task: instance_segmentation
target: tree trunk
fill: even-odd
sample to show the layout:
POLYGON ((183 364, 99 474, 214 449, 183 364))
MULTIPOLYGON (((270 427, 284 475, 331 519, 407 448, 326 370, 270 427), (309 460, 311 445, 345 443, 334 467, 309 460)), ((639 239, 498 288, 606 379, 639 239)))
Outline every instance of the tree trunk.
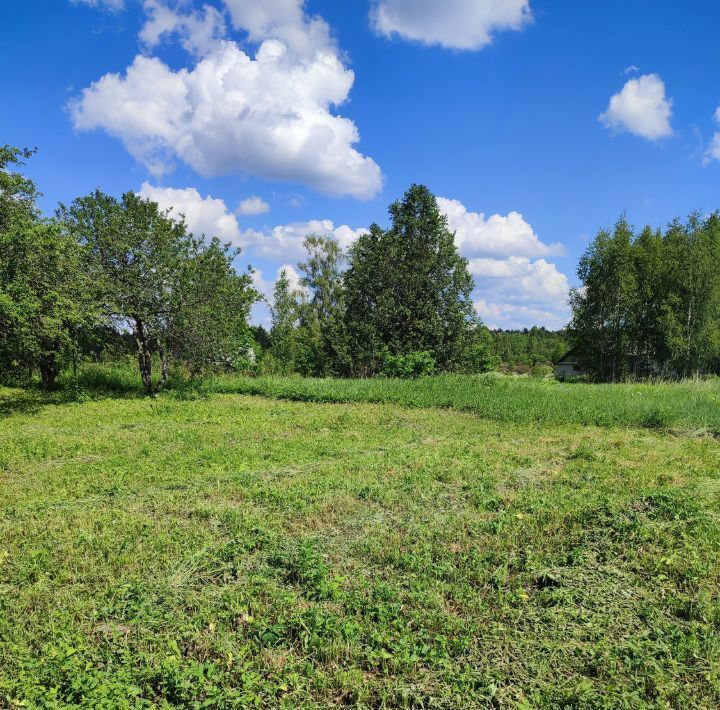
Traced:
POLYGON ((161 378, 158 389, 162 389, 166 384, 168 380, 169 374, 169 362, 166 350, 158 341, 158 349, 161 360, 161 365, 162 369, 161 378))
POLYGON ((135 317, 135 330, 134 335, 138 350, 138 360, 141 377, 144 389, 147 394, 152 393, 152 355, 151 353, 149 339, 145 325, 139 317, 135 317))
POLYGON ((43 388, 47 390, 51 389, 55 383, 57 377, 59 373, 59 368, 56 361, 55 354, 51 352, 40 356, 39 363, 39 367, 43 388))

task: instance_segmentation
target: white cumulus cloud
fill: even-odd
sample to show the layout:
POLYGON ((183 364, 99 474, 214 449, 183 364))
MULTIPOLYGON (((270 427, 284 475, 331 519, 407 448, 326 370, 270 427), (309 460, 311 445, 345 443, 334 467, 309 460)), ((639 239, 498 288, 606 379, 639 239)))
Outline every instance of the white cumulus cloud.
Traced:
POLYGON ((460 252, 466 257, 515 255, 520 256, 542 256, 565 253, 561 243, 545 244, 538 237, 531 226, 520 213, 514 211, 505 216, 497 214, 492 215, 486 218, 484 214, 470 211, 458 200, 441 197, 436 199, 442 212, 447 216, 449 228, 456 233, 456 243, 460 252))
POLYGON ((243 242, 249 246, 255 255, 270 259, 290 259, 298 261, 304 258, 306 253, 303 244, 304 238, 311 234, 330 236, 336 239, 341 247, 345 250, 362 234, 368 231, 364 228, 353 228, 347 225, 340 225, 336 226, 332 220, 317 220, 302 221, 273 227, 262 230, 245 230, 242 234, 243 242))
POLYGON ((187 13, 180 12, 176 7, 171 7, 161 0, 143 0, 143 7, 148 17, 139 34, 140 41, 149 52, 161 42, 174 34, 179 34, 183 46, 188 52, 201 56, 208 52, 217 44, 217 40, 225 35, 225 25, 222 13, 211 5, 205 5, 202 12, 192 10, 187 13))
POLYGON ((335 43, 331 37, 329 26, 321 17, 309 17, 304 10, 305 0, 225 0, 233 25, 236 29, 245 31, 251 41, 260 42, 270 39, 277 39, 283 42, 293 54, 303 57, 312 57, 319 52, 338 53, 335 43))
POLYGON ((519 212, 513 211, 506 215, 494 214, 487 217, 482 213, 469 211, 459 200, 440 197, 436 199, 440 210, 447 216, 449 228, 455 232, 455 240, 460 254, 468 259, 470 272, 475 279, 476 287, 473 295, 478 312, 489 327, 510 329, 542 324, 549 328, 560 328, 567 324, 569 317, 568 299, 569 283, 566 275, 559 271, 556 265, 545 258, 566 253, 561 243, 547 244, 540 239, 532 227, 519 212))
POLYGON ((151 47, 169 34, 178 33, 186 46, 202 56, 193 66, 175 70, 156 57, 138 55, 124 73, 107 73, 87 88, 70 105, 72 120, 77 130, 101 129, 122 141, 128 151, 156 176, 171 171, 175 160, 181 160, 206 177, 244 172, 268 179, 299 182, 330 195, 346 195, 369 200, 380 191, 383 179, 379 165, 356 149, 360 132, 351 120, 335 113, 335 109, 346 102, 355 77, 332 42, 324 20, 306 17, 300 0, 227 1, 235 27, 245 29, 251 40, 261 42, 253 54, 232 41, 215 39, 221 28, 214 10, 182 15, 158 0, 145 0, 150 18, 142 31, 142 44, 151 47))
POLYGON ((154 186, 147 182, 143 182, 138 194, 157 203, 162 210, 171 209, 175 216, 183 215, 190 231, 197 236, 204 235, 209 238, 216 236, 225 241, 230 241, 237 245, 241 245, 241 233, 237 218, 228 210, 224 200, 210 196, 202 197, 196 188, 184 188, 180 189, 154 186))
POLYGON ((553 329, 559 329, 567 324, 570 315, 568 303, 569 285, 567 277, 557 269, 556 265, 543 259, 532 260, 524 257, 510 257, 504 260, 485 258, 471 259, 469 267, 476 281, 476 308, 489 327, 509 329, 540 325, 553 329))
POLYGON ((611 97, 608 109, 598 118, 606 127, 619 131, 625 131, 653 141, 672 135, 673 131, 670 122, 672 111, 672 100, 666 97, 666 88, 662 79, 657 74, 649 74, 628 81, 620 92, 611 97))
POLYGON ((485 324, 492 329, 517 330, 534 326, 543 326, 551 330, 560 330, 568 324, 569 316, 558 311, 523 305, 503 303, 499 304, 481 299, 475 302, 475 307, 485 324))
MULTIPOLYGON (((289 260, 297 262, 305 258, 304 239, 311 234, 333 236, 345 251, 366 229, 334 224, 332 220, 314 219, 259 229, 241 229, 237 218, 228 208, 224 200, 210 196, 203 197, 195 187, 175 188, 154 186, 144 181, 138 194, 157 203, 164 210, 171 209, 175 215, 183 215, 190 231, 197 235, 204 234, 208 237, 216 236, 243 248, 245 256, 274 260, 289 260)), ((263 201, 258 198, 251 198, 243 203, 251 202, 254 208, 260 206, 253 200, 263 201)))
POLYGON ((254 216, 266 213, 270 211, 270 205, 260 197, 256 196, 251 196, 239 202, 236 214, 243 215, 250 215, 254 216))
POLYGON ((555 303, 559 299, 566 299, 569 289, 567 277, 558 270, 555 264, 548 262, 544 259, 532 260, 525 257, 512 256, 502 260, 498 259, 482 258, 469 260, 469 271, 480 280, 494 280, 493 288, 497 294, 498 289, 512 292, 513 297, 520 299, 546 303, 550 302, 555 303))
POLYGON ((387 36, 397 35, 403 38, 428 44, 463 50, 477 50, 491 43, 494 33, 505 30, 520 30, 532 19, 529 0, 375 0, 371 12, 371 23, 377 33, 387 36))

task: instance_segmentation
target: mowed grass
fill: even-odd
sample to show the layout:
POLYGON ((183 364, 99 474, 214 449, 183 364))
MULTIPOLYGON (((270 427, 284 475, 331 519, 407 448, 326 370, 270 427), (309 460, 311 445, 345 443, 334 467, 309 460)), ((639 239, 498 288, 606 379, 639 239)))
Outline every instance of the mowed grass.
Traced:
MULTIPOLYGON (((323 707, 714 708, 720 705, 720 446, 711 434, 680 435, 658 430, 491 418, 455 410, 360 403, 334 404, 276 400, 234 394, 170 392, 158 398, 121 398, 55 403, 19 391, 3 390, 6 417, 0 420, 0 707, 323 707)), ((273 394, 288 396, 287 386, 321 387, 319 383, 281 381, 273 394)))
POLYGON ((355 402, 392 403, 415 407, 444 407, 473 412, 487 418, 502 422, 560 424, 578 424, 602 426, 629 426, 655 428, 703 429, 720 435, 720 378, 697 382, 665 383, 611 384, 603 385, 576 383, 489 374, 480 376, 448 375, 411 380, 384 379, 380 378, 360 380, 291 378, 253 378, 233 377, 217 378, 206 385, 215 391, 269 396, 301 401, 351 403, 355 402))

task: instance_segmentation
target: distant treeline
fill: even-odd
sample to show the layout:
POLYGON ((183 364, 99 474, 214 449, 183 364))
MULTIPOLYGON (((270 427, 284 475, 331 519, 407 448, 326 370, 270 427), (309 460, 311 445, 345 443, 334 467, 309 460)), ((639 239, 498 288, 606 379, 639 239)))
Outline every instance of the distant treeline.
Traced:
POLYGON ((542 327, 533 327, 528 329, 518 330, 495 330, 491 331, 492 338, 490 350, 500 363, 508 369, 522 372, 530 368, 542 365, 550 365, 559 359, 567 352, 569 340, 565 331, 550 331, 542 327))
POLYGON ((685 221, 674 220, 664 231, 646 227, 637 235, 625 219, 619 220, 613 230, 599 232, 580 260, 578 274, 581 285, 570 293, 573 315, 569 333, 583 368, 598 380, 613 381, 634 377, 683 377, 720 372, 720 215, 716 213, 706 217, 694 213, 685 221))

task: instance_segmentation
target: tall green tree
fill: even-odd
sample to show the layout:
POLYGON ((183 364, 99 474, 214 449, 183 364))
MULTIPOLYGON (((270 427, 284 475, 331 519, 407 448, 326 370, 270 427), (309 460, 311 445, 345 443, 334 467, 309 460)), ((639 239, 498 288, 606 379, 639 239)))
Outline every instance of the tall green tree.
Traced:
POLYGON ((573 311, 571 330, 573 340, 580 345, 585 365, 603 379, 615 381, 630 374, 632 363, 630 344, 633 339, 632 328, 636 294, 636 283, 632 257, 633 233, 625 218, 620 218, 612 232, 601 230, 581 258, 578 268, 578 277, 583 287, 572 289, 570 298, 573 311))
POLYGON ((308 296, 300 309, 301 330, 304 342, 309 346, 306 368, 319 377, 340 374, 347 369, 347 342, 344 317, 345 308, 343 274, 344 255, 337 241, 329 236, 313 234, 305 237, 304 246, 308 255, 306 260, 298 265, 302 284, 308 296))
POLYGON ((86 272, 82 247, 56 220, 31 219, 26 221, 17 221, 7 230, 0 233, 0 357, 6 372, 39 370, 43 387, 52 387, 64 364, 72 359, 77 349, 77 337, 80 329, 92 326, 97 316, 93 285, 86 272))
POLYGON ((375 225, 352 246, 345 278, 347 306, 346 316, 351 352, 360 356, 356 369, 357 374, 373 374, 386 354, 401 355, 419 351, 430 352, 440 369, 450 369, 463 359, 478 319, 470 297, 474 285, 466 260, 459 255, 445 216, 441 213, 434 195, 425 186, 413 185, 401 199, 390 206, 391 227, 386 231, 375 225))
POLYGON ((299 300, 297 291, 292 288, 286 269, 282 269, 275 284, 274 290, 273 303, 271 307, 270 354, 280 365, 281 370, 288 373, 295 371, 296 367, 297 347, 297 330, 299 323, 299 300))
POLYGON ((662 307, 667 292, 663 277, 664 242, 661 230, 654 230, 646 226, 634 241, 632 248, 633 267, 635 272, 636 294, 631 326, 631 351, 635 358, 634 375, 641 376, 655 372, 660 373, 669 358, 663 336, 662 317, 662 307))
POLYGON ((686 221, 674 220, 664 232, 647 227, 635 238, 624 219, 619 221, 613 233, 600 232, 581 259, 578 273, 582 286, 572 292, 573 317, 571 335, 585 359, 585 366, 600 379, 613 380, 632 375, 638 376, 653 375, 684 377, 704 372, 717 372, 720 367, 720 217, 716 214, 704 219, 693 213, 686 221))
POLYGON ((678 374, 688 376, 710 368, 716 359, 717 335, 720 322, 720 217, 716 213, 704 221, 699 214, 693 213, 684 224, 677 220, 670 225, 665 237, 662 279, 665 291, 662 306, 662 321, 663 335, 669 368, 678 374))
POLYGON ((150 393, 153 389, 153 355, 167 356, 168 325, 185 261, 197 250, 197 242, 187 231, 184 224, 171 219, 169 215, 160 211, 157 204, 128 191, 119 200, 98 190, 87 196, 76 199, 68 208, 62 205, 57 212, 87 249, 89 266, 95 281, 100 287, 106 317, 119 327, 131 330, 136 343, 139 369, 144 389, 150 393))
POLYGON ((139 369, 145 391, 150 392, 156 387, 153 381, 153 357, 159 358, 162 364, 160 387, 167 378, 169 358, 179 352, 194 369, 227 361, 243 340, 250 341, 246 320, 249 305, 256 299, 248 277, 238 277, 230 266, 233 256, 215 240, 206 248, 204 240, 189 233, 183 219, 161 211, 156 203, 128 191, 120 200, 96 190, 92 195, 76 199, 69 207, 61 206, 59 213, 86 248, 90 273, 99 286, 106 318, 118 327, 131 330, 136 344, 139 369))
POLYGON ((90 327, 94 319, 93 289, 84 267, 82 248, 62 227, 56 220, 41 219, 36 203, 39 193, 33 181, 23 175, 19 169, 34 152, 6 146, 0 148, 0 368, 3 374, 38 371, 45 388, 53 385, 64 362, 72 357, 77 348, 77 334, 82 327, 90 327))
POLYGON ((392 307, 393 292, 388 264, 384 255, 388 247, 384 229, 373 223, 366 234, 360 236, 349 250, 349 267, 345 274, 346 298, 345 322, 351 361, 351 374, 363 377, 371 376, 381 371, 388 351, 387 339, 388 335, 387 320, 392 307))

